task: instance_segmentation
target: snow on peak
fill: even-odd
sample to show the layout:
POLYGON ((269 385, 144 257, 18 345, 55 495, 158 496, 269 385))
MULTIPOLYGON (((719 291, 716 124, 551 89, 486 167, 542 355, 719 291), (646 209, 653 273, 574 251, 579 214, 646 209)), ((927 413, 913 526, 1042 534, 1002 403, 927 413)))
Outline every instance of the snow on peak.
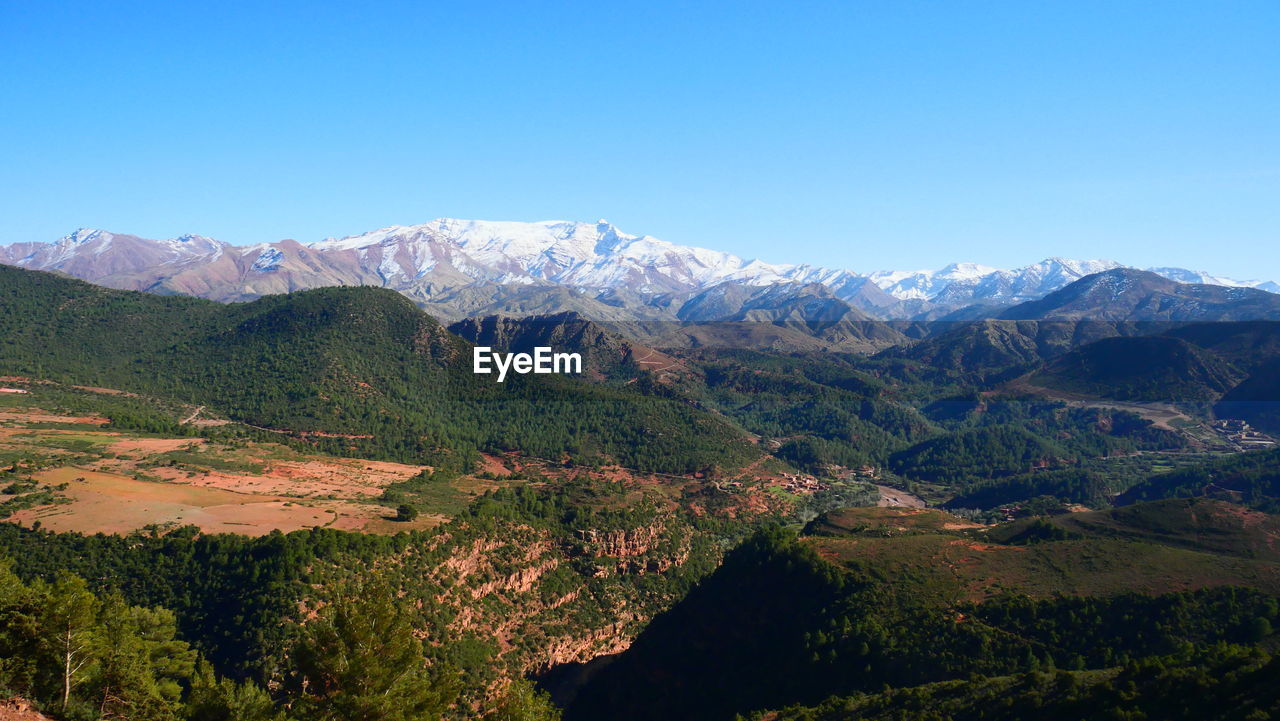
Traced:
POLYGON ((1215 285, 1238 288, 1252 288, 1264 290, 1271 292, 1280 292, 1280 285, 1272 281, 1252 280, 1238 280, 1225 277, 1198 270, 1191 270, 1173 267, 1153 267, 1146 270, 1176 282, 1215 285))
MULTIPOLYGON (((986 299, 1012 302, 1039 297, 1088 275, 1123 266, 1118 262, 1104 259, 1082 260, 1054 257, 1020 268, 1002 269, 970 262, 953 263, 937 270, 857 272, 804 265, 771 263, 704 248, 677 245, 651 236, 627 234, 602 218, 593 223, 558 220, 530 222, 470 220, 441 218, 419 225, 390 227, 340 239, 330 238, 311 245, 318 250, 356 250, 363 257, 379 246, 380 273, 413 275, 408 268, 399 269, 390 258, 416 258, 418 277, 443 262, 480 281, 498 278, 558 283, 575 287, 604 288, 626 286, 646 292, 704 289, 726 281, 756 286, 785 282, 820 283, 838 294, 853 295, 868 280, 895 299, 958 302, 986 299)), ((1215 277, 1211 281, 1226 285, 1255 285, 1224 281, 1215 277)))
MULTIPOLYGON (((845 269, 745 259, 731 253, 673 243, 650 236, 627 234, 602 217, 593 223, 562 220, 527 222, 472 220, 442 217, 416 225, 392 225, 355 235, 321 240, 308 246, 316 252, 351 253, 362 270, 376 274, 384 284, 397 287, 430 278, 432 283, 466 283, 557 284, 577 289, 627 289, 641 293, 700 292, 726 282, 755 287, 784 283, 821 284, 842 300, 865 299, 869 290, 880 289, 873 297, 956 305, 980 301, 1018 302, 1044 296, 1088 275, 1126 266, 1110 259, 1077 260, 1055 256, 1020 268, 1003 269, 971 262, 956 262, 935 270, 889 270, 861 273, 845 269)), ((280 268, 288 250, 271 243, 242 248, 192 233, 157 242, 83 227, 40 250, 33 250, 20 263, 29 267, 56 267, 74 257, 92 257, 110 253, 130 254, 153 264, 171 263, 183 267, 212 260, 229 251, 244 259, 256 273, 280 268)), ((1181 268, 1155 268, 1150 270, 1174 281, 1280 290, 1280 284, 1261 281, 1239 281, 1181 268)))
POLYGON ((268 246, 261 249, 251 267, 251 271, 258 272, 269 272, 277 269, 284 259, 284 255, 282 251, 274 247, 268 246))
POLYGON ((112 234, 105 230, 90 228, 80 228, 60 239, 59 243, 64 244, 82 244, 105 237, 110 237, 112 234))
POLYGON ((409 249, 434 244, 445 251, 456 268, 463 265, 502 269, 504 278, 524 273, 525 277, 580 286, 607 287, 622 285, 635 278, 663 276, 666 289, 704 286, 739 275, 749 283, 757 273, 775 280, 783 267, 749 263, 731 254, 699 248, 680 246, 649 236, 636 236, 622 232, 603 218, 593 224, 559 220, 528 222, 468 220, 441 218, 414 226, 393 226, 346 238, 323 240, 310 246, 317 250, 355 250, 364 254, 375 246, 385 246, 384 259, 392 246, 409 249))
POLYGON ((990 274, 996 271, 996 268, 969 262, 963 262, 950 264, 935 274, 935 277, 940 277, 954 280, 969 279, 976 279, 990 274))
POLYGON ((1059 266, 1079 276, 1088 275, 1120 267, 1123 265, 1113 260, 1098 259, 1090 260, 1076 260, 1057 257, 1051 257, 1039 264, 1048 267, 1059 266))

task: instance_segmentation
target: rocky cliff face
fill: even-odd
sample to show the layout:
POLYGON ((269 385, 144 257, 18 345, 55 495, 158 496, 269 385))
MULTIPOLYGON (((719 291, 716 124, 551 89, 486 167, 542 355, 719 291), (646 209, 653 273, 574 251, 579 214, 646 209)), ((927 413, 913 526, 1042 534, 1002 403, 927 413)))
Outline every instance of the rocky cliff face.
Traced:
POLYGON ((706 544, 696 543, 693 529, 676 514, 660 513, 620 526, 601 526, 563 532, 537 523, 456 524, 423 547, 408 549, 379 571, 406 595, 418 599, 424 638, 433 643, 469 638, 491 648, 497 665, 516 673, 535 673, 564 663, 579 663, 624 650, 650 618, 676 600, 692 580, 714 565, 716 551, 706 544), (642 584, 634 583, 642 575, 657 578, 642 584))

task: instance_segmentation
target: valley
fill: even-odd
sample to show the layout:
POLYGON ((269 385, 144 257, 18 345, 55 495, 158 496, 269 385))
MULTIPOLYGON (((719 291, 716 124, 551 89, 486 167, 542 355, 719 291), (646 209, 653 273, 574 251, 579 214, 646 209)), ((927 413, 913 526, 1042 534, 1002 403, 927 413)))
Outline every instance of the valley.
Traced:
MULTIPOLYGON (((89 605, 85 634, 105 640, 115 618, 170 613, 159 658, 203 659, 207 670, 177 671, 169 692, 130 686, 163 720, 219 718, 304 721, 317 701, 308 660, 370 646, 355 618, 380 619, 379 644, 393 638, 440 718, 521 720, 804 718, 837 703, 863 709, 935 699, 949 682, 960 706, 984 698, 978 678, 1032 702, 1018 675, 1058 668, 1080 693, 1105 694, 1139 662, 1198 674, 1248 654, 1247 673, 1266 672, 1280 622, 1279 485, 1266 379, 1280 350, 1280 323, 1229 320, 1238 308, 1215 294, 1112 268, 1036 300, 1039 318, 899 324, 833 315, 829 322, 756 316, 724 325, 600 323, 578 313, 472 318, 445 326, 401 294, 380 288, 319 288, 229 304, 103 288, 61 276, 0 267, 0 559, 0 608, 42 619, 31 626, 0 626, 0 659, 37 643, 65 596, 89 605), (1143 283, 1167 305, 1193 298, 1204 322, 1130 319, 1149 304, 1134 302, 1121 320, 1073 320, 1110 278, 1143 283), (516 354, 541 346, 581 355, 582 375, 510 374, 501 385, 471 372, 473 343, 516 354), (1230 414, 1227 398, 1246 400, 1248 420, 1230 414), (525 716, 495 716, 518 702, 525 716)), ((62 721, 45 655, 0 668, 0 680, 62 721)), ((117 657, 97 640, 91 663, 104 674, 117 657)), ((139 675, 159 685, 166 665, 139 675)), ((802 316, 834 305, 795 304, 802 316)), ((107 676, 90 676, 84 688, 101 690, 107 676)), ((1270 708, 1246 692, 1248 708, 1270 708)))
MULTIPOLYGON (((127 534, 143 531, 162 533, 190 525, 206 533, 234 533, 252 536, 319 528, 365 533, 392 534, 427 529, 449 521, 482 494, 513 485, 546 486, 588 480, 654 491, 672 508, 683 505, 700 513, 707 503, 697 498, 707 481, 692 476, 646 473, 615 466, 569 467, 515 454, 481 455, 475 471, 436 478, 431 467, 318 453, 295 441, 289 445, 236 437, 236 431, 266 430, 221 419, 197 419, 194 411, 177 422, 176 430, 216 429, 223 434, 218 440, 195 435, 172 436, 114 429, 109 418, 48 410, 68 401, 93 407, 100 397, 124 395, 114 389, 74 387, 16 376, 5 380, 25 393, 0 398, 0 461, 11 464, 0 475, 15 493, 0 490, 0 520, 56 532, 127 534), (417 512, 412 521, 397 517, 397 506, 410 500, 417 512)), ((715 482, 715 508, 729 516, 782 512, 799 497, 772 491, 786 486, 786 474, 759 464, 750 469, 750 481, 715 482)), ((182 415, 185 407, 168 411, 182 415)))
POLYGON ((93 3, 0 1, 0 477, 0 721, 1280 721, 1280 24, 1280 0, 1222 3, 640 2, 93 3))

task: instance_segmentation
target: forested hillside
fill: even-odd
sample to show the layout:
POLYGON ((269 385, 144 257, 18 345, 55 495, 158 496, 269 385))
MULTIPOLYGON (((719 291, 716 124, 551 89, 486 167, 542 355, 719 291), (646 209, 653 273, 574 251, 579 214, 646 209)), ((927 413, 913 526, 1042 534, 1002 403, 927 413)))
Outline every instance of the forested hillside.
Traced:
POLYGON ((1243 719, 1260 721, 1280 715, 1280 703, 1275 688, 1280 676, 1280 659, 1264 651, 1224 645, 1204 650, 1137 660, 1121 668, 1100 671, 1034 670, 1010 676, 984 676, 827 700, 812 707, 796 706, 779 711, 750 714, 751 721, 849 721, 853 719, 888 721, 908 717, 922 721, 1018 721, 1029 718, 1068 721, 1085 718, 1158 718, 1173 721, 1228 721, 1243 719))
POLYGON ((327 288, 229 304, 108 290, 53 275, 0 268, 0 514, 0 555, 13 560, 0 579, 0 696, 26 699, 57 721, 132 718, 160 721, 483 718, 492 721, 679 719, 1009 718, 1016 710, 1068 717, 1087 705, 1153 718, 1174 702, 1159 689, 1187 682, 1236 715, 1270 713, 1276 700, 1249 685, 1273 674, 1280 587, 1274 452, 1264 431, 1214 417, 1234 396, 1265 385, 1275 336, 1272 325, 1155 327, 1016 320, 965 325, 878 356, 808 349, 652 348, 570 315, 534 323, 496 318, 454 326, 475 340, 519 350, 545 343, 587 353, 587 377, 512 375, 502 384, 471 371, 471 346, 394 291, 369 287, 327 288))
POLYGON ((733 469, 757 455, 733 426, 680 402, 631 389, 603 387, 569 377, 513 375, 504 384, 471 372, 470 347, 394 291, 370 288, 328 288, 229 305, 105 289, 53 275, 0 267, 1 372, 151 393, 210 407, 232 419, 270 429, 355 436, 327 446, 399 460, 466 468, 477 450, 518 451, 555 460, 567 458, 579 463, 614 462, 637 469, 684 473, 733 469))
MULTIPOLYGON (((216 682, 214 706, 253 701, 257 710, 243 719, 274 718, 287 708, 292 719, 351 718, 310 696, 332 694, 343 703, 365 703, 359 697, 386 694, 382 709, 369 718, 422 718, 408 713, 423 695, 437 698, 429 708, 458 720, 499 712, 512 694, 528 690, 514 681, 560 663, 583 661, 615 649, 714 567, 721 543, 731 543, 743 532, 719 520, 689 518, 636 498, 619 509, 620 489, 586 483, 548 494, 526 489, 489 495, 440 530, 377 536, 319 530, 251 537, 198 534, 194 528, 120 536, 57 534, 0 524, 0 556, 16 559, 13 598, 5 597, 0 576, 0 688, 38 701, 61 716, 75 717, 62 708, 52 657, 24 657, 20 644, 48 644, 50 629, 39 619, 61 607, 40 583, 65 578, 83 592, 83 634, 95 638, 109 622, 89 594, 147 608, 164 608, 168 638, 176 634, 190 667, 197 651, 225 681, 216 682), (385 644, 402 644, 388 658, 369 657, 316 686, 356 643, 380 656, 385 644), (415 684, 378 687, 405 671, 422 674, 415 684), (37 626, 16 622, 14 614, 35 615, 37 626), (39 592, 35 597, 19 586, 18 577, 39 592)), ((165 706, 146 718, 228 718, 223 711, 183 709, 205 695, 204 683, 188 670, 175 678, 165 706)), ((88 704, 107 651, 91 644, 86 651, 86 688, 77 698, 88 704)), ((551 709, 534 694, 535 708, 551 709)), ((541 719, 544 715, 492 718, 541 719)))
POLYGON ((1116 502, 1122 504, 1170 498, 1213 496, 1227 498, 1272 513, 1280 511, 1280 449, 1240 455, 1196 464, 1178 470, 1152 476, 1119 496, 1116 502))
POLYGON ((0 2, 0 683, 0 721, 1280 721, 1280 0, 1221 3, 867 2, 0 2))
POLYGON ((989 546, 943 528, 903 532, 890 525, 858 527, 847 536, 806 541, 779 531, 763 532, 729 554, 721 568, 666 614, 656 618, 625 654, 599 671, 569 705, 567 719, 725 719, 795 703, 815 705, 832 696, 863 695, 788 712, 783 718, 852 719, 861 708, 893 718, 950 718, 952 712, 967 718, 1007 718, 1008 710, 977 716, 994 693, 1021 709, 1043 706, 1067 714, 1083 696, 1154 715, 1167 701, 1151 687, 1137 696, 1122 694, 1129 678, 1196 678, 1224 700, 1249 690, 1237 703, 1246 710, 1273 708, 1274 694, 1252 692, 1241 680, 1274 673, 1264 649, 1280 614, 1274 565, 1258 564, 1271 577, 1266 591, 1220 587, 1188 592, 1171 589, 1204 584, 1211 567, 1177 562, 1156 570, 1147 557, 1114 540, 1040 540, 1037 546, 1060 559, 1055 570, 1039 575, 998 563, 981 571, 995 594, 977 602, 946 594, 945 568, 930 576, 914 558, 923 543, 940 550, 969 543, 968 554, 1026 554, 1016 546, 989 546), (1082 551, 1081 543, 1098 543, 1086 555, 1111 554, 1130 579, 1096 566, 1060 563, 1082 551), (1089 597, 1051 593, 1045 583, 1065 571, 1076 589, 1102 591, 1089 597), (1028 688, 1024 678, 1063 683, 1071 694, 1028 688), (1214 669, 1232 670, 1228 678, 1211 680, 1214 669))

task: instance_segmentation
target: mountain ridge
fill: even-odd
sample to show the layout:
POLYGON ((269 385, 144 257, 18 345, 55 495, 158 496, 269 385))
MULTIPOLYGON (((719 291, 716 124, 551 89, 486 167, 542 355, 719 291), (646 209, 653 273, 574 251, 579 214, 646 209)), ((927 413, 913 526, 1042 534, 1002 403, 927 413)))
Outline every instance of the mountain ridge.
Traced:
POLYGON ((1280 320, 1280 296, 1259 289, 1178 282, 1148 271, 1124 268, 1115 268, 1085 277, 1035 300, 1019 304, 1000 313, 998 317, 1007 320, 1177 321, 1192 318, 1203 321, 1280 320))
MULTIPOLYGON (((250 300, 264 295, 333 285, 375 285, 399 290, 442 319, 495 314, 544 314, 569 309, 597 318, 618 319, 610 309, 625 309, 625 317, 675 320, 684 303, 721 286, 759 288, 781 285, 803 290, 800 297, 829 296, 868 316, 880 319, 932 319, 969 307, 983 308, 975 313, 990 315, 1015 304, 1038 300, 1086 276, 1127 267, 1113 260, 1076 260, 1054 257, 1021 268, 1003 269, 971 263, 954 263, 939 270, 860 272, 802 264, 776 264, 709 249, 675 244, 646 235, 631 235, 608 223, 487 221, 440 218, 419 225, 387 227, 365 233, 304 244, 292 239, 241 247, 195 234, 159 241, 85 227, 51 243, 27 242, 0 246, 0 263, 38 270, 59 271, 109 287, 166 294, 194 295, 224 302, 250 300)), ((1165 267, 1151 270, 1169 280, 1280 292, 1280 284, 1270 281, 1238 281, 1200 271, 1165 267)), ((730 309, 720 320, 737 315, 742 309, 730 309)))
POLYGON ((466 468, 478 453, 517 451, 540 458, 605 460, 631 468, 652 467, 664 472, 691 472, 744 465, 759 454, 744 433, 718 416, 702 412, 677 399, 647 394, 637 387, 601 385, 570 375, 514 375, 501 384, 472 372, 470 345, 396 291, 376 287, 320 288, 235 304, 111 289, 38 271, 0 267, 0 332, 6 351, 0 355, 0 374, 97 385, 168 398, 217 411, 230 420, 288 436, 309 435, 327 451, 366 453, 377 459, 422 458, 434 467, 466 468), (632 436, 652 431, 641 444, 632 436))

